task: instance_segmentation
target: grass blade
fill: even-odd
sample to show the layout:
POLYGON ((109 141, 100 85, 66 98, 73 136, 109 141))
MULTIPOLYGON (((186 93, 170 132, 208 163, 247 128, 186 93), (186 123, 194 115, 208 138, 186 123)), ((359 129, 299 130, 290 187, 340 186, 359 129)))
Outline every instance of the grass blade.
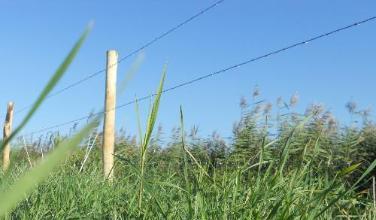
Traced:
POLYGON ((97 119, 87 125, 78 133, 73 137, 65 141, 58 145, 56 149, 37 165, 17 181, 10 189, 6 191, 1 193, 0 204, 0 216, 5 216, 21 201, 40 183, 50 175, 54 168, 64 161, 67 156, 71 153, 74 148, 78 146, 83 139, 99 124, 97 119))
POLYGON ((70 65, 73 61, 81 47, 83 43, 87 37, 91 29, 91 25, 89 25, 76 43, 60 66, 58 68, 38 97, 27 114, 18 127, 14 129, 14 130, 7 140, 3 140, 1 145, 0 150, 2 150, 6 144, 10 142, 26 125, 37 110, 48 96, 49 94, 57 84, 60 80, 70 65))

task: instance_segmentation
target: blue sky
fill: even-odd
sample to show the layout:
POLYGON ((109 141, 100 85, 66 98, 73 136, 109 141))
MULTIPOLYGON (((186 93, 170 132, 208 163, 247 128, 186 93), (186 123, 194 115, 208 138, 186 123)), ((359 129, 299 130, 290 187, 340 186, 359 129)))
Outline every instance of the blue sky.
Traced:
MULTIPOLYGON (((3 115, 8 100, 13 100, 18 108, 28 105, 35 99, 51 75, 60 63, 89 21, 94 20, 95 26, 84 46, 57 88, 61 88, 105 67, 105 50, 116 49, 123 56, 214 2, 205 0, 175 1, 170 0, 108 1, 77 0, 54 1, 22 1, 0 0, 0 57, 1 63, 0 114, 3 115)), ((254 86, 258 85, 264 98, 274 103, 280 95, 287 99, 296 92, 301 96, 297 110, 302 111, 311 103, 324 103, 341 121, 347 121, 349 117, 344 106, 347 101, 355 100, 360 108, 376 108, 376 67, 374 63, 376 55, 376 20, 330 37, 251 64, 167 94, 162 99, 159 121, 166 133, 179 124, 179 106, 183 105, 187 127, 197 124, 204 136, 215 130, 225 137, 231 135, 232 125, 240 116, 239 101, 242 96, 250 97, 254 86)), ((157 86, 164 63, 168 63, 167 87, 220 69, 285 46, 375 15, 376 1, 361 1, 326 0, 308 1, 289 0, 285 1, 269 1, 227 0, 214 9, 158 42, 145 50, 145 59, 140 70, 122 95, 118 97, 118 105, 133 100, 135 94, 139 97, 152 93, 157 86)), ((58 96, 47 100, 24 131, 31 131, 80 117, 94 110, 100 110, 104 102, 104 75, 102 74, 58 96)), ((117 123, 132 133, 136 131, 135 106, 129 106, 117 112, 117 123)), ((119 64, 119 78, 120 82, 134 58, 119 64)), ((143 120, 150 104, 146 102, 141 104, 143 120)), ((15 123, 19 122, 24 113, 15 115, 15 123)))

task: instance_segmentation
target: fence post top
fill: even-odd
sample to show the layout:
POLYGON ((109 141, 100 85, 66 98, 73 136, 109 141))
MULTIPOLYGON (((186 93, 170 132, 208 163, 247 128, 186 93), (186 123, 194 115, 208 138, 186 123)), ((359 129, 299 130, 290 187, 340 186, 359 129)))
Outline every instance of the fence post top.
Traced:
POLYGON ((117 57, 118 53, 117 50, 111 49, 109 50, 107 50, 107 55, 116 55, 117 57))
POLYGON ((10 101, 9 100, 7 107, 8 111, 12 111, 14 108, 14 102, 10 101))

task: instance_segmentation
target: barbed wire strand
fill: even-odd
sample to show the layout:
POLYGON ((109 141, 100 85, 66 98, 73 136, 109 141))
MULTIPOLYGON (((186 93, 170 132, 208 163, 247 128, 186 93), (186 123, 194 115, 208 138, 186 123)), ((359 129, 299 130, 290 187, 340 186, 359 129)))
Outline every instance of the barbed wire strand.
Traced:
MULTIPOLYGON (((158 36, 147 42, 127 55, 119 59, 117 63, 113 64, 107 68, 110 68, 120 63, 137 54, 170 34, 176 31, 185 25, 208 12, 213 9, 217 6, 225 1, 226 0, 220 0, 203 9, 194 15, 186 19, 182 22, 176 25, 170 29, 158 36)), ((77 81, 70 84, 65 87, 54 92, 47 96, 46 99, 48 99, 59 95, 95 77, 105 72, 106 68, 97 71, 77 81)), ((26 106, 25 106, 14 112, 16 113, 16 114, 24 111, 32 107, 33 105, 31 104, 26 106)))
MULTIPOLYGON (((163 90, 162 93, 166 93, 175 90, 179 88, 184 87, 202 80, 221 74, 234 69, 248 64, 283 52, 306 44, 329 36, 365 23, 375 20, 376 16, 374 16, 367 19, 359 21, 354 23, 334 30, 329 32, 324 33, 300 42, 291 45, 277 50, 272 51, 263 55, 256 57, 228 67, 222 69, 209 74, 204 75, 186 82, 181 83, 169 88, 163 90)), ((91 114, 70 121, 55 125, 51 126, 26 134, 27 135, 31 135, 47 131, 78 122, 84 120, 93 115, 91 114)), ((157 94, 151 94, 117 106, 113 109, 109 110, 110 111, 117 109, 123 108, 134 103, 146 100, 152 98, 157 94)), ((107 113, 102 111, 94 114, 94 115, 102 114, 107 113)))

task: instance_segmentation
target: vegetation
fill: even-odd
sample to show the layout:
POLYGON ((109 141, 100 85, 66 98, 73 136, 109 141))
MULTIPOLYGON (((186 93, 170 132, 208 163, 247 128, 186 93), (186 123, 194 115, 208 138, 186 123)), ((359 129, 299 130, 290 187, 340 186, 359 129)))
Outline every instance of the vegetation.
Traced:
MULTIPOLYGON (((173 130, 171 140, 167 143, 161 140, 162 128, 153 135, 165 75, 163 74, 148 120, 144 135, 140 125, 139 140, 119 131, 116 148, 115 180, 110 183, 103 177, 101 167, 101 133, 97 131, 99 116, 91 120, 75 135, 50 134, 46 139, 28 143, 18 140, 18 147, 12 153, 12 164, 9 172, 0 174, 0 218, 21 219, 229 219, 324 219, 340 218, 374 219, 376 215, 372 178, 375 173, 376 126, 368 118, 367 111, 358 111, 354 103, 349 103, 347 107, 354 121, 348 126, 340 126, 333 116, 320 105, 312 105, 303 115, 293 111, 298 99, 295 94, 288 103, 278 100, 273 111, 273 105, 260 100, 258 89, 253 93, 252 104, 248 106, 246 98, 241 100, 241 116, 239 122, 235 123, 232 141, 226 141, 215 133, 210 138, 200 138, 196 126, 188 133, 184 126, 184 117, 182 108, 179 128, 173 130), (360 118, 362 123, 354 123, 360 118)), ((72 60, 86 36, 86 31, 52 79, 20 127, 14 129, 18 133, 45 99, 72 60)), ((12 139, 2 141, 2 147, 12 139)))
MULTIPOLYGON (((227 142, 216 134, 209 138, 199 138, 195 127, 188 135, 183 126, 183 118, 180 128, 174 129, 170 142, 166 143, 161 141, 161 128, 151 137, 150 128, 139 142, 135 138, 119 132, 117 139, 115 181, 111 184, 104 181, 101 170, 100 151, 100 132, 88 159, 80 173, 80 169, 89 145, 84 145, 68 159, 11 212, 10 216, 15 219, 108 218, 120 219, 137 218, 225 219, 284 219, 297 218, 310 219, 350 218, 373 219, 376 211, 373 203, 372 182, 376 142, 375 125, 361 112, 350 111, 355 121, 358 116, 362 116, 363 122, 361 126, 340 127, 331 114, 318 105, 310 107, 304 115, 294 113, 293 108, 294 103, 279 105, 276 117, 272 117, 271 105, 252 99, 256 103, 248 107, 242 100, 242 116, 234 128, 233 141, 227 142)), ((1 188, 7 188, 34 164, 41 160, 40 148, 48 149, 51 141, 44 143, 39 141, 13 153, 15 163, 8 175, 1 176, 1 188), (28 164, 27 151, 32 164, 28 164)), ((51 134, 51 138, 55 144, 69 138, 51 134)), ((149 120, 155 120, 157 106, 155 106, 151 116, 149 120)))

